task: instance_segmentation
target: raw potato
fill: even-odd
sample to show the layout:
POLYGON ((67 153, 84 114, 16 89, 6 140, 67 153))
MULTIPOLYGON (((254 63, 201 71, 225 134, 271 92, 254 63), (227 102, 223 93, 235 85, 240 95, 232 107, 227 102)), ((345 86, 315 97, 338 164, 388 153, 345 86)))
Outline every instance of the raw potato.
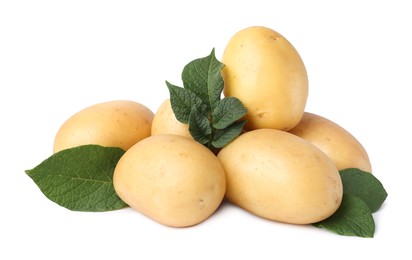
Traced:
POLYGON ((139 141, 149 136, 151 132, 151 125, 154 115, 152 111, 143 105, 137 102, 122 100, 101 103, 88 107, 75 114, 64 123, 57 132, 54 142, 54 152, 62 151, 61 150, 87 144, 95 144, 105 146, 119 147, 126 150, 139 141))
POLYGON ((240 99, 248 110, 246 118, 248 122, 245 127, 249 130, 264 128, 270 128, 284 130, 289 130, 299 122, 304 112, 308 95, 308 78, 306 69, 300 55, 286 38, 269 28, 257 26, 244 29, 238 32, 231 38, 224 51, 222 62, 225 66, 221 69, 225 84, 224 91, 225 96, 234 96, 240 99))
POLYGON ((358 168, 364 171, 372 172, 372 169, 368 154, 360 142, 351 134, 346 130, 337 124, 321 116, 311 113, 306 112, 298 125, 289 132, 307 140, 319 148, 330 157, 335 164, 338 170, 349 168, 358 168))
POLYGON ((153 119, 151 133, 152 135, 161 134, 174 134, 184 136, 189 138, 193 138, 192 137, 188 129, 188 125, 182 123, 177 120, 171 106, 170 99, 166 99, 160 106, 155 114, 153 119))
POLYGON ((218 156, 225 170, 227 182, 226 195, 228 200, 252 213, 262 217, 277 221, 296 224, 307 224, 320 221, 332 215, 339 208, 343 194, 342 183, 338 172, 334 164, 321 150, 303 139, 284 131, 272 129, 261 129, 248 132, 240 136, 221 150, 218 156))
POLYGON ((113 180, 115 190, 121 199, 133 208, 162 224, 175 227, 183 227, 195 225, 207 219, 220 205, 224 197, 226 182, 224 170, 216 156, 204 146, 192 139, 176 135, 159 134, 152 136, 141 141, 128 150, 119 161, 115 169, 113 180))

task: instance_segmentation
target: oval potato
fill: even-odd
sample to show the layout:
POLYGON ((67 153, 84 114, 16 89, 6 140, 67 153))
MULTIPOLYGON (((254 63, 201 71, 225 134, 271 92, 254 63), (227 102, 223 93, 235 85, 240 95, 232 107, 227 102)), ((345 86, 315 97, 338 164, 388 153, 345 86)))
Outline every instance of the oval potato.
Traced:
POLYGON ((204 146, 192 139, 177 135, 159 134, 147 138, 141 141, 128 150, 119 161, 115 169, 113 180, 115 190, 121 199, 133 208, 161 224, 176 227, 183 227, 195 225, 207 219, 216 210, 223 200, 226 186, 226 178, 223 168, 215 155, 204 146))
POLYGON ((306 112, 298 125, 288 132, 291 133, 307 140, 319 148, 330 157, 335 164, 338 170, 349 168, 357 168, 372 173, 372 167, 367 152, 360 142, 350 133, 342 127, 328 119, 312 113, 306 112))
POLYGON ((59 129, 55 137, 54 144, 54 153, 66 149, 82 145, 91 144, 95 144, 105 146, 119 147, 126 150, 139 141, 149 136, 151 132, 151 124, 154 116, 152 111, 145 106, 137 102, 122 100, 117 100, 96 104, 86 108, 78 112, 68 119, 59 129))
POLYGON ((248 110, 246 129, 250 130, 264 128, 270 128, 284 130, 288 130, 294 127, 300 120, 304 112, 308 95, 308 78, 306 69, 300 55, 288 40, 280 34, 272 29, 260 26, 254 26, 239 31, 229 41, 223 53, 222 62, 225 65, 222 70, 222 74, 224 81, 224 96, 233 96, 239 98, 248 110))
POLYGON ((189 131, 189 127, 188 124, 184 124, 177 120, 171 106, 170 99, 165 99, 162 103, 155 114, 153 119, 151 131, 151 135, 162 134, 174 134, 183 136, 194 139, 193 138, 189 131))
POLYGON ((284 131, 272 129, 261 129, 248 132, 240 136, 221 150, 218 156, 225 170, 227 183, 226 196, 228 200, 252 213, 265 218, 277 221, 296 224, 307 224, 320 221, 332 215, 339 208, 343 194, 343 190, 340 176, 333 162, 319 149, 303 139, 284 131))

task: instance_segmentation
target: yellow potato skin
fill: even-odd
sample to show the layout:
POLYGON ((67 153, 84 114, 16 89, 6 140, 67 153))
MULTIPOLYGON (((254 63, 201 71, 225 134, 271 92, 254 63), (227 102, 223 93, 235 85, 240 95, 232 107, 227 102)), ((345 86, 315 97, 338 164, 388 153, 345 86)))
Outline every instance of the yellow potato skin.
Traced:
POLYGON ((61 150, 87 144, 95 144, 105 146, 119 147, 126 150, 139 141, 151 135, 151 125, 154 114, 149 108, 137 102, 124 100, 116 100, 101 103, 90 106, 78 112, 68 119, 59 129, 55 137, 53 151, 55 153, 61 150))
POLYGON ((171 106, 170 99, 165 99, 162 103, 155 114, 153 119, 151 131, 151 135, 162 134, 174 134, 184 136, 193 139, 190 133, 188 128, 188 124, 184 124, 177 120, 171 106))
POLYGON ((218 156, 225 170, 227 183, 226 192, 226 198, 233 203, 258 216, 277 221, 296 224, 307 224, 320 221, 332 215, 339 208, 343 194, 342 183, 338 172, 332 161, 320 150, 313 145, 303 139, 284 131, 272 129, 260 129, 247 132, 237 138, 221 150, 218 156))
POLYGON ((329 119, 323 117, 309 112, 305 112, 303 118, 296 127, 289 131, 291 133, 307 140, 319 148, 330 157, 335 164, 338 170, 349 168, 357 168, 372 173, 372 167, 367 152, 360 142, 350 133, 342 127, 329 119))
POLYGON ((248 121, 245 127, 249 130, 264 128, 270 128, 284 130, 288 130, 294 127, 300 120, 304 112, 308 95, 308 78, 306 69, 300 55, 288 40, 280 34, 272 29, 260 26, 246 28, 238 32, 229 40, 222 57, 222 63, 225 65, 222 70, 222 76, 224 80, 224 96, 233 96, 239 98, 248 110, 246 117, 248 121))
POLYGON ((223 200, 226 186, 226 178, 223 168, 215 155, 205 147, 192 139, 177 135, 159 134, 147 138, 141 141, 128 150, 119 161, 114 172, 113 181, 115 190, 119 197, 134 209, 164 225, 175 227, 185 227, 197 224, 207 219, 219 206, 223 200))

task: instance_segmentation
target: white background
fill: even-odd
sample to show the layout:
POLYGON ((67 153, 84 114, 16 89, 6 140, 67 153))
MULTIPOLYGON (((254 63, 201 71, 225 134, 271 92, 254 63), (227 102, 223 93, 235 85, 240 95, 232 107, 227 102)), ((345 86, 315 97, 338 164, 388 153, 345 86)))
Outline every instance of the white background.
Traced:
POLYGON ((352 259, 403 256, 397 259, 411 259, 411 207, 411 107, 412 67, 411 9, 406 1, 266 1, 90 1, 0 1, 0 62, 1 168, 0 193, 0 259, 254 259, 352 259), (72 212, 48 200, 23 170, 32 168, 51 155, 54 136, 60 125, 70 116, 84 107, 107 100, 128 99, 142 103, 154 111, 168 95, 165 79, 179 86, 182 67, 193 59, 208 55, 214 46, 219 59, 228 40, 236 31, 252 25, 263 25, 278 31, 291 41, 303 58, 309 75, 310 89, 307 110, 324 116, 342 125, 362 142, 369 153, 375 175, 382 181, 389 195, 381 210, 375 214, 376 232, 373 239, 340 236, 311 226, 296 226, 264 220, 226 203, 208 220, 194 227, 179 229, 162 226, 130 209, 101 213, 72 212))

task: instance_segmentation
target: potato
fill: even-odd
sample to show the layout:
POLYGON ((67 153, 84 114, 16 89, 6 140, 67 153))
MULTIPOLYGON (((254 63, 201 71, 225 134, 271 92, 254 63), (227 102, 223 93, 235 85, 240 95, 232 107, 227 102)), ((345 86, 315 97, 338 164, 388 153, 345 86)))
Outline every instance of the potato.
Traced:
POLYGON ((319 149, 307 141, 284 131, 273 129, 259 129, 245 133, 223 148, 218 155, 226 173, 226 198, 233 203, 258 216, 277 221, 296 224, 307 224, 320 221, 332 215, 339 208, 343 194, 343 190, 340 176, 333 162, 319 149))
POLYGON ((119 147, 125 150, 129 149, 133 145, 142 139, 150 136, 151 130, 151 125, 154 115, 152 111, 145 106, 137 102, 121 100, 110 101, 93 105, 78 112, 68 119, 60 128, 55 136, 54 145, 54 152, 62 151, 61 150, 87 144, 95 144, 105 146, 119 147))
POLYGON ((162 134, 174 134, 184 136, 189 138, 193 138, 188 129, 188 124, 184 124, 177 120, 171 106, 170 99, 165 99, 162 103, 155 114, 153 119, 151 131, 151 135, 162 134))
POLYGON ((335 164, 338 170, 349 168, 358 168, 364 171, 372 172, 372 169, 368 154, 360 142, 351 134, 346 130, 337 124, 321 116, 309 112, 305 112, 304 116, 298 125, 289 132, 307 140, 319 148, 330 157, 335 164))
POLYGON ((254 26, 239 31, 229 41, 223 53, 222 62, 225 65, 222 70, 222 76, 224 80, 224 95, 238 97, 249 111, 245 118, 249 121, 245 127, 250 130, 254 129, 267 128, 286 130, 293 128, 300 120, 304 112, 308 95, 308 78, 306 69, 300 55, 288 40, 280 34, 271 29, 259 26, 254 26))
POLYGON ((175 227, 183 227, 195 225, 207 219, 220 205, 224 197, 226 182, 224 170, 216 156, 204 146, 192 139, 177 135, 159 134, 147 138, 139 142, 127 151, 119 161, 115 169, 113 180, 115 190, 121 199, 133 208, 145 215, 162 224, 175 227))

